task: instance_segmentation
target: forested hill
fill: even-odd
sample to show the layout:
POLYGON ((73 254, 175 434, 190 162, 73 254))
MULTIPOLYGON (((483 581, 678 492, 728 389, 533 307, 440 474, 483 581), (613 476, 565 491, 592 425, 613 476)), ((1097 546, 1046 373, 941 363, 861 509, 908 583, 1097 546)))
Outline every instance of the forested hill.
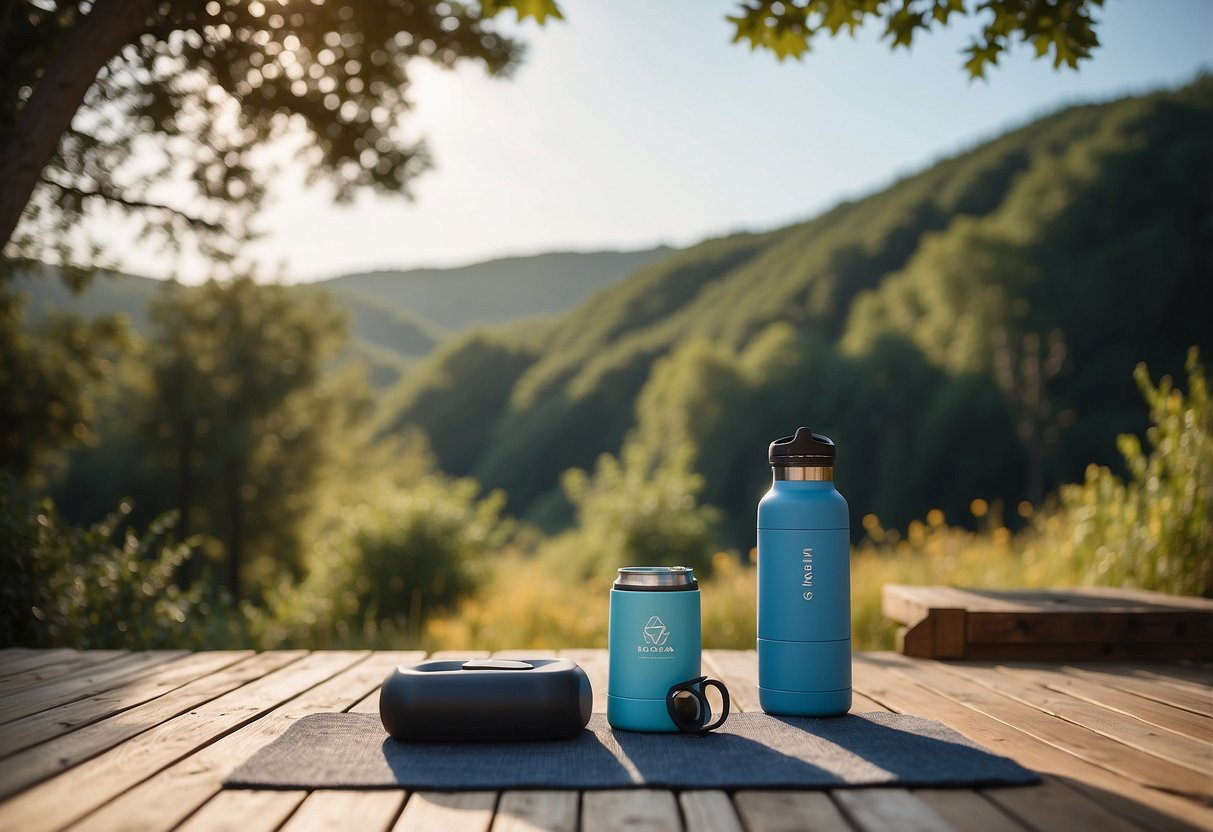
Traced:
MULTIPOLYGON (((665 246, 647 250, 550 253, 493 260, 460 267, 352 274, 296 287, 297 291, 325 290, 349 317, 349 351, 369 364, 372 381, 381 387, 399 379, 413 362, 430 352, 447 334, 481 323, 495 323, 567 311, 596 290, 620 280, 636 268, 672 252, 665 246)), ((137 332, 149 331, 149 302, 165 284, 152 278, 121 274, 100 274, 90 281, 83 292, 74 295, 64 282, 46 274, 16 279, 15 289, 28 295, 27 314, 30 324, 39 324, 50 311, 78 314, 87 318, 117 313, 128 314, 137 332)))
POLYGON ((674 464, 676 446, 706 480, 701 498, 724 509, 732 544, 751 540, 754 505, 767 484, 766 443, 806 423, 839 442, 838 481, 856 517, 871 512, 900 525, 936 506, 961 521, 974 497, 1001 498, 1009 508, 1078 478, 1089 461, 1115 462, 1115 435, 1145 427, 1145 410, 1130 374, 1140 360, 1155 374, 1180 371, 1187 346, 1213 342, 1213 160, 1213 79, 1203 78, 1180 90, 1063 110, 909 177, 879 193, 778 231, 711 240, 656 261, 597 294, 540 331, 479 332, 446 344, 392 392, 388 430, 420 425, 445 469, 507 490, 512 510, 554 526, 569 518, 559 479, 568 467, 592 467, 600 452, 618 452, 626 436, 645 449, 645 465, 674 464))
POLYGON ((663 246, 639 251, 558 252, 491 260, 461 267, 384 271, 346 275, 316 284, 321 287, 383 301, 408 310, 445 329, 460 330, 476 324, 495 323, 521 318, 567 311, 595 291, 617 282, 639 267, 668 255, 673 249, 663 246))

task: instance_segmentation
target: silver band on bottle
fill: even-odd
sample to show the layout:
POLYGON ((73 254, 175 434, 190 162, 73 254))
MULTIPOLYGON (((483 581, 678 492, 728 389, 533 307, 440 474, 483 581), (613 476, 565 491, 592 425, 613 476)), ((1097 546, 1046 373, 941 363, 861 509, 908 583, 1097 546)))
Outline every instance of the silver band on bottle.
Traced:
POLYGON ((833 481, 833 466, 783 466, 772 466, 773 477, 774 481, 833 481))

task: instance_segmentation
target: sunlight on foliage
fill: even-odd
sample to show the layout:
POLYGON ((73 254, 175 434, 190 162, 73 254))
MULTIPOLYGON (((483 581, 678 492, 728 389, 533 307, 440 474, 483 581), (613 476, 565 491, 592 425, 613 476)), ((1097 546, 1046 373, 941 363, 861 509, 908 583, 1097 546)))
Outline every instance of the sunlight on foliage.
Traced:
POLYGON ((1137 367, 1134 377, 1150 409, 1151 426, 1147 432, 1148 454, 1134 434, 1121 435, 1117 444, 1129 471, 1129 481, 1123 481, 1106 467, 1089 465, 1083 483, 1062 487, 1061 497, 1070 526, 1062 550, 1080 562, 1100 583, 1135 586, 1179 594, 1213 595, 1213 409, 1204 368, 1194 347, 1187 357, 1188 391, 1186 397, 1166 376, 1155 387, 1144 364, 1137 367))
POLYGON ((103 521, 83 530, 64 523, 48 500, 37 500, 9 477, 0 478, 0 562, 6 577, 0 590, 0 646, 20 645, 38 647, 69 645, 75 648, 114 648, 131 649, 216 647, 244 640, 231 600, 204 581, 182 590, 175 582, 176 573, 194 552, 188 543, 175 543, 170 535, 176 518, 171 514, 158 519, 141 535, 122 526, 131 509, 127 502, 103 521))
POLYGON ((974 79, 984 77, 987 65, 996 65, 1016 37, 1033 45, 1036 58, 1053 53, 1053 68, 1067 67, 1077 70, 1079 61, 1089 59, 1094 48, 1099 47, 1092 10, 1103 6, 1103 0, 1057 0, 1048 4, 1020 0, 903 0, 897 3, 878 0, 753 0, 741 4, 740 15, 727 17, 735 28, 734 42, 748 41, 752 49, 769 49, 781 62, 789 57, 799 59, 810 50, 814 36, 823 32, 833 37, 844 31, 851 36, 871 18, 878 25, 883 24, 883 37, 891 42, 891 48, 912 46, 916 34, 948 26, 952 16, 984 16, 980 32, 965 51, 969 58, 963 66, 974 79))
POLYGON ((715 508, 697 504, 696 496, 703 487, 703 477, 691 470, 687 456, 676 451, 660 462, 640 444, 630 443, 623 448, 622 460, 603 454, 592 476, 576 468, 566 473, 562 483, 576 510, 578 528, 577 543, 565 557, 586 575, 605 567, 612 569, 622 565, 685 565, 702 573, 710 569, 710 560, 719 513, 715 508))

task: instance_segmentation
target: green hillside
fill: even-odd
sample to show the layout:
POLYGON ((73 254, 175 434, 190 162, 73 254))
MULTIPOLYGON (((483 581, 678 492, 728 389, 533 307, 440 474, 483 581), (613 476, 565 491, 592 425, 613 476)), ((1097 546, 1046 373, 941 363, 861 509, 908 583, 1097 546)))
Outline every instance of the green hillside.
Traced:
MULTIPOLYGON (((424 269, 349 275, 297 287, 298 291, 326 291, 349 318, 349 341, 345 354, 365 362, 375 387, 383 389, 400 380, 419 358, 431 352, 448 332, 487 322, 496 323, 567 311, 597 289, 617 282, 637 267, 666 255, 672 249, 662 247, 632 252, 557 253, 495 260, 452 269, 424 269)), ((35 326, 52 313, 68 313, 91 317, 125 312, 137 332, 148 332, 148 303, 164 282, 140 276, 100 274, 79 294, 72 293, 63 281, 41 277, 17 278, 15 289, 28 295, 27 318, 35 326)))
POLYGON ((554 525, 568 519, 558 481, 568 467, 592 467, 599 453, 618 451, 626 436, 647 446, 656 460, 684 439, 706 484, 703 499, 725 509, 732 543, 752 537, 752 512, 768 478, 765 444, 802 423, 828 432, 840 443, 839 482, 858 517, 870 511, 897 525, 937 507, 958 518, 974 497, 1002 499, 1009 507, 1047 492, 1058 482, 1079 479, 1087 461, 1114 461, 1116 434, 1145 428, 1131 371, 1143 359, 1156 374, 1180 371, 1186 346, 1211 344, 1213 221, 1213 79, 1203 78, 1181 90, 1064 110, 945 161, 869 197, 840 205, 816 219, 769 233, 715 239, 660 259, 598 293, 539 333, 477 333, 444 346, 395 391, 385 425, 422 427, 443 467, 507 490, 513 510, 554 525))
POLYGON ((49 315, 60 313, 80 315, 86 318, 122 313, 128 315, 136 331, 147 332, 149 324, 148 304, 163 283, 157 280, 133 275, 102 273, 95 276, 84 291, 78 294, 72 292, 65 282, 55 277, 53 267, 45 267, 48 274, 24 276, 20 274, 14 281, 14 290, 27 295, 26 314, 28 323, 35 326, 46 320, 49 315))
MULTIPOLYGON (((348 314, 349 337, 344 357, 355 357, 366 364, 371 382, 382 389, 396 382, 421 357, 428 353, 444 336, 441 330, 411 312, 361 296, 332 291, 330 295, 333 301, 348 314)), ((28 295, 27 318, 30 325, 37 326, 53 314, 74 314, 89 318, 103 315, 126 314, 136 332, 145 334, 150 330, 149 303, 166 285, 164 281, 132 275, 103 273, 95 276, 80 294, 73 293, 64 282, 51 275, 20 277, 15 281, 15 289, 28 295)), ((296 292, 321 291, 302 284, 296 292)))
POLYGON ((413 312, 440 327, 454 331, 477 325, 567 311, 598 289, 614 284, 643 265, 663 258, 672 250, 664 246, 642 251, 561 252, 491 260, 462 267, 380 271, 347 275, 315 284, 321 287, 386 302, 413 312))

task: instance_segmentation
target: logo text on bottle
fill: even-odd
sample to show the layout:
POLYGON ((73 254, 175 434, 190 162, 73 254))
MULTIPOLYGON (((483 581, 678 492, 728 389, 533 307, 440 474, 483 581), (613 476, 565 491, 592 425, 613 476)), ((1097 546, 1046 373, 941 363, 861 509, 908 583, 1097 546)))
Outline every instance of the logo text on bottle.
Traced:
POLYGON ((813 597, 812 586, 813 588, 813 552, 811 547, 807 547, 802 550, 802 561, 803 575, 802 579, 803 597, 805 601, 811 601, 813 597))

